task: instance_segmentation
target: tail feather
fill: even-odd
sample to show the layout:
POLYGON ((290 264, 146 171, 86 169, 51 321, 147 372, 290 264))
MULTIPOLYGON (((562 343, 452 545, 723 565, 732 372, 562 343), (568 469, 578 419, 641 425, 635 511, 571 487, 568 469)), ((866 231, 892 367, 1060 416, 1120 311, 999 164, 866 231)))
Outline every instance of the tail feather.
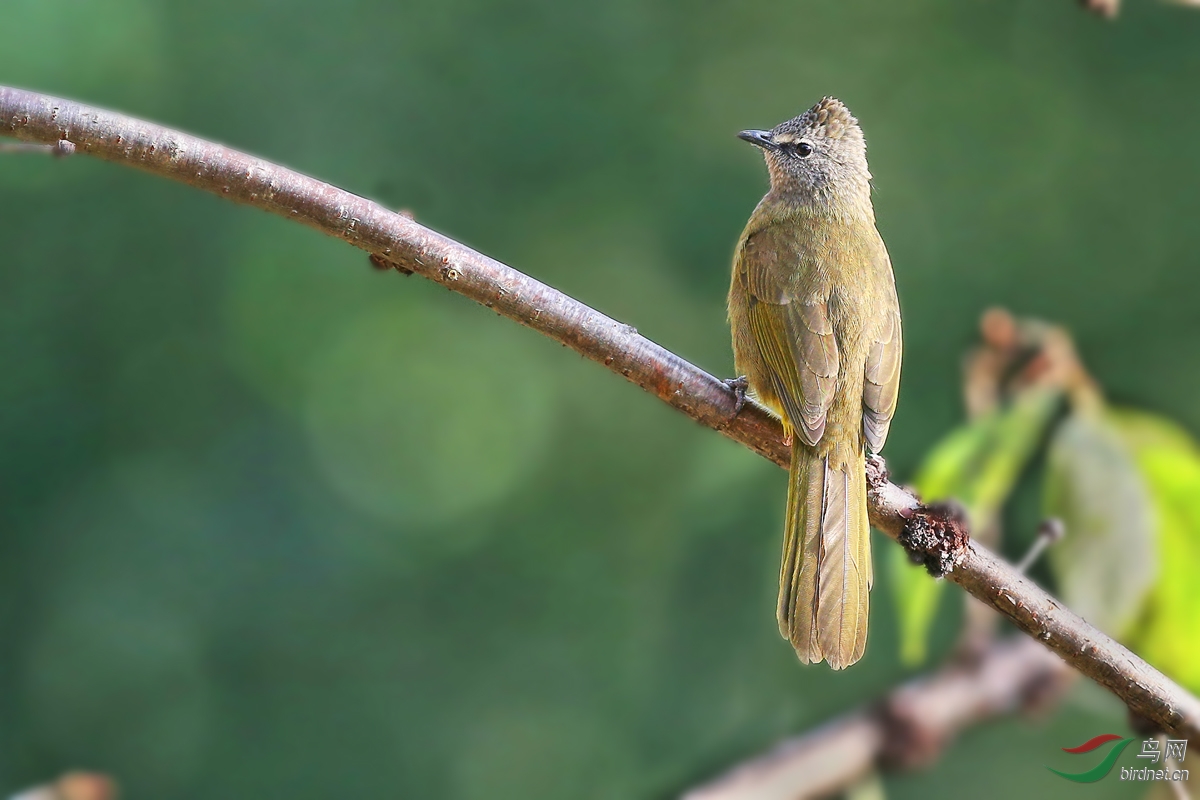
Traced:
POLYGON ((834 467, 811 448, 800 444, 794 448, 790 475, 778 614, 781 633, 791 641, 802 661, 813 663, 825 660, 837 670, 858 661, 865 649, 872 571, 862 454, 850 459, 847 465, 834 467))

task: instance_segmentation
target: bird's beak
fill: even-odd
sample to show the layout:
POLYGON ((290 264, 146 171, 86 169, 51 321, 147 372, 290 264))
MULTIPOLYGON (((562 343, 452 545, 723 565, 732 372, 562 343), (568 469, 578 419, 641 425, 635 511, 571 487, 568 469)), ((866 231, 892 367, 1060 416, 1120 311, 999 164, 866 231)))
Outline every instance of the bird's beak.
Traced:
POLYGON ((770 131, 758 130, 745 130, 737 134, 739 138, 766 150, 773 151, 779 149, 776 144, 770 131))

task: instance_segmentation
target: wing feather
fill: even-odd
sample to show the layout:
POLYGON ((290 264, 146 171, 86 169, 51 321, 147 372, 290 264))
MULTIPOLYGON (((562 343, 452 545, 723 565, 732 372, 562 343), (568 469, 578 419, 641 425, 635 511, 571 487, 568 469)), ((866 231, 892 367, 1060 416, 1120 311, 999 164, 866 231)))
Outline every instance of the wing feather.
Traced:
POLYGON ((897 402, 902 351, 901 321, 893 283, 891 287, 892 300, 877 334, 869 347, 867 356, 863 396, 863 430, 868 448, 873 452, 879 452, 885 443, 897 402))
POLYGON ((827 297, 798 297, 792 282, 795 271, 794 264, 779 269, 778 257, 788 255, 789 249, 769 240, 776 229, 768 228, 750 237, 746 243, 747 256, 752 255, 756 268, 743 272, 743 281, 749 295, 749 315, 751 329, 762 356, 769 366, 773 389, 801 440, 811 446, 819 442, 824 432, 827 413, 832 403, 836 389, 840 356, 829 315, 827 297))

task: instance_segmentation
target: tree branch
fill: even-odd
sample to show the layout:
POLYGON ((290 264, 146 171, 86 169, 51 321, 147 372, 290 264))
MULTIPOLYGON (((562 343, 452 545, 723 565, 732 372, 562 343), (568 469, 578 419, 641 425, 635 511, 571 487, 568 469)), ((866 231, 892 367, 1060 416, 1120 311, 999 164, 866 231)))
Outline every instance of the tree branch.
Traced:
MULTIPOLYGON (((79 153, 140 168, 308 225, 466 296, 599 362, 706 426, 714 429, 784 467, 789 457, 778 421, 750 403, 736 414, 734 394, 725 384, 622 324, 525 275, 371 201, 271 163, 201 139, 118 114, 22 90, 0 87, 0 134, 42 144, 73 143, 79 153)), ((1175 736, 1200 741, 1200 702, 1130 651, 1084 621, 987 549, 970 541, 961 522, 947 508, 922 506, 912 494, 889 482, 877 458, 870 465, 869 509, 872 524, 918 554, 927 564, 1012 620, 1017 626, 1123 700, 1133 713, 1175 736)))
POLYGON ((846 789, 877 766, 916 768, 933 762, 947 743, 961 730, 977 721, 1018 710, 1038 710, 1067 685, 1075 674, 1059 659, 1027 637, 1013 637, 992 643, 977 660, 953 662, 933 674, 913 680, 891 691, 882 702, 857 710, 792 739, 781 742, 769 752, 738 765, 724 775, 683 795, 683 800, 796 800, 829 796, 846 789))

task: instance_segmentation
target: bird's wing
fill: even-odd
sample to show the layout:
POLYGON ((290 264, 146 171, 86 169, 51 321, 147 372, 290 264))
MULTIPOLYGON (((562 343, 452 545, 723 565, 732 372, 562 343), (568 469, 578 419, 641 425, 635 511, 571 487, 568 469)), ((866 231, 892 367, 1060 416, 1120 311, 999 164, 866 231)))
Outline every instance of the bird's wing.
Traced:
POLYGON ((740 261, 741 277, 748 295, 750 328, 763 360, 769 365, 773 389, 799 439, 810 446, 815 445, 824 433, 826 417, 836 389, 839 361, 839 352, 828 313, 828 296, 817 292, 804 297, 795 278, 803 266, 795 261, 803 258, 786 232, 776 227, 769 227, 753 234, 746 239, 740 261))
POLYGON ((886 251, 882 253, 888 275, 888 289, 890 297, 886 313, 868 350, 865 372, 863 399, 863 431, 870 452, 879 452, 884 445, 897 402, 902 352, 901 322, 898 302, 886 251))

